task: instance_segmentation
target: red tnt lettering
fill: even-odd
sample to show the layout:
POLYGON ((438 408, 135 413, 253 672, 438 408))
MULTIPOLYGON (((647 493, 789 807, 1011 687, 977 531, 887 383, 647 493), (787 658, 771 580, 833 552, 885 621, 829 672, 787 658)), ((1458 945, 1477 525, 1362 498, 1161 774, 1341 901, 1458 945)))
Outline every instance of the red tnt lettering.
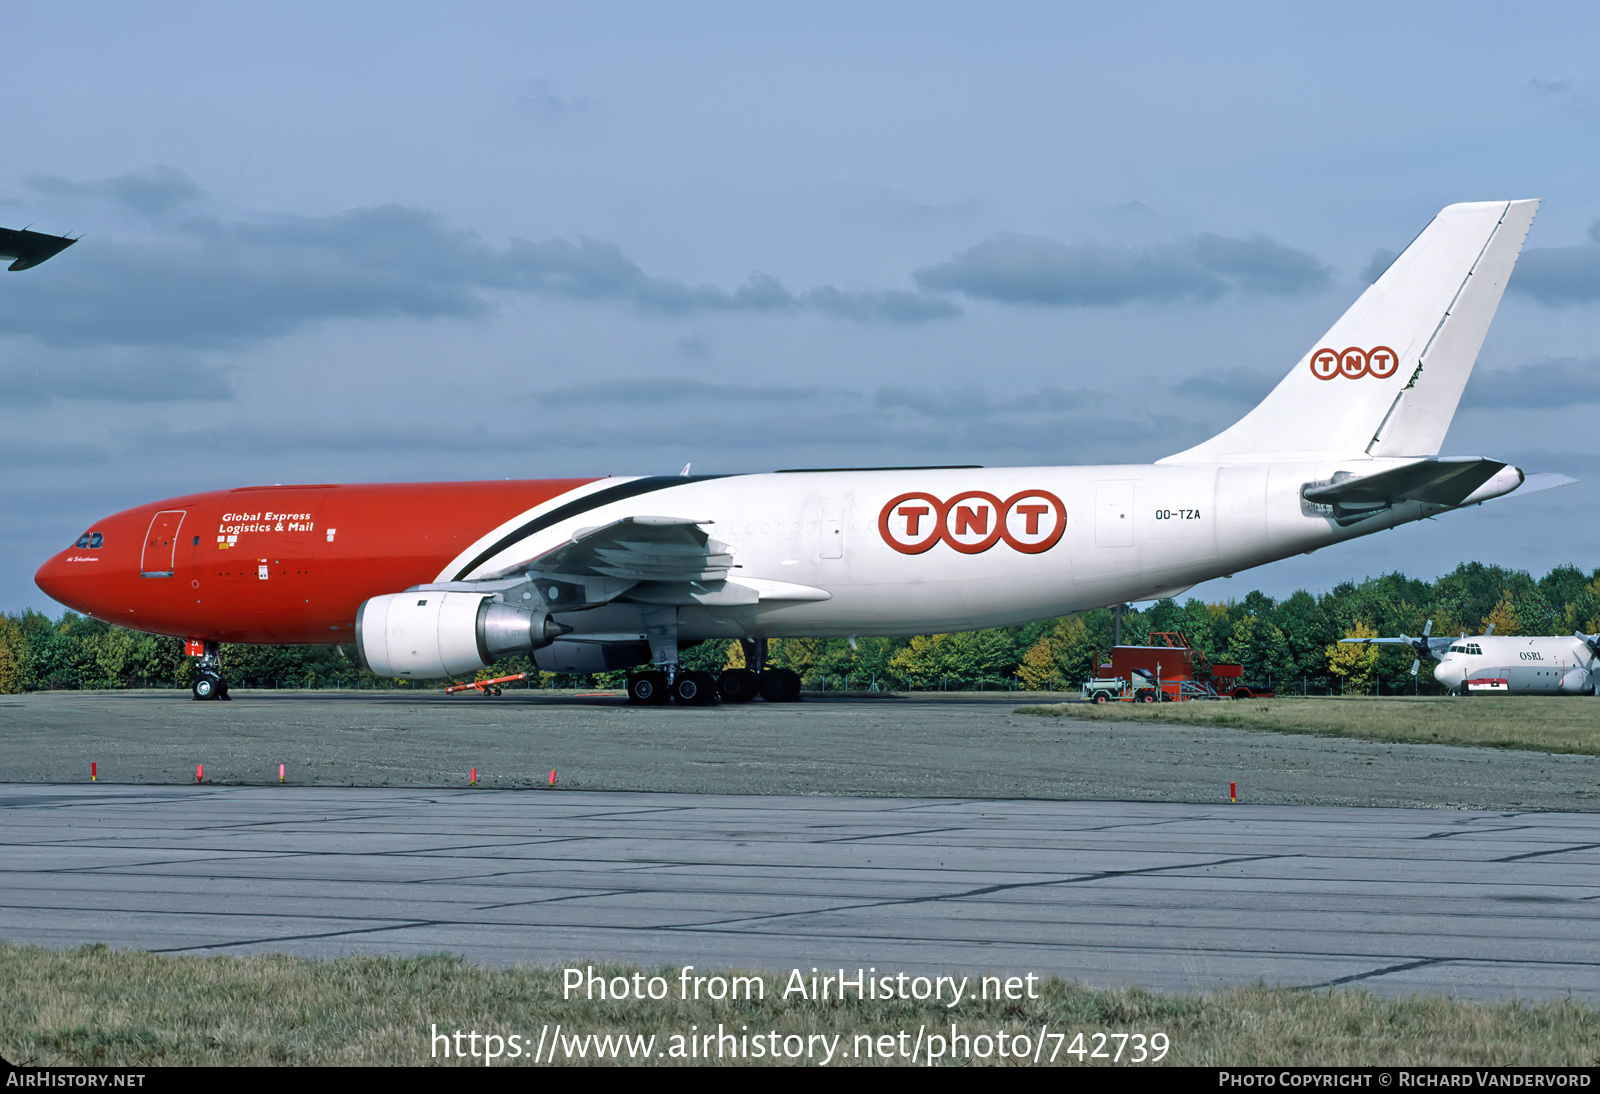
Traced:
POLYGON ((1025 535, 1037 535, 1039 531, 1039 519, 1042 514, 1050 511, 1050 507, 1046 505, 1021 505, 1016 507, 1016 511, 1025 517, 1026 526, 1025 535))
POLYGON ((961 506, 956 509, 956 523, 954 534, 958 535, 965 534, 975 531, 980 534, 987 534, 988 530, 989 509, 977 509, 961 506))
POLYGON ((913 537, 918 535, 921 518, 929 513, 930 509, 926 507, 902 506, 896 510, 897 514, 906 518, 907 524, 906 534, 913 537))
POLYGON ((1368 362, 1368 374, 1380 379, 1386 378, 1394 374, 1398 367, 1398 356, 1391 348, 1380 346, 1370 350, 1368 362))

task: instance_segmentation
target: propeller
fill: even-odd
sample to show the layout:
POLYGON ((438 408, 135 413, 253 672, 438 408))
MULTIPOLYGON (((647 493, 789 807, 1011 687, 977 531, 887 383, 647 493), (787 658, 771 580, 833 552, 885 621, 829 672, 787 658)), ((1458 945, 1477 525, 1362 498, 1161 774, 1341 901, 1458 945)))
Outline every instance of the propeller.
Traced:
POLYGON ((1431 647, 1427 640, 1431 633, 1432 622, 1430 618, 1425 623, 1420 640, 1420 646, 1414 643, 1418 650, 1418 655, 1414 659, 1410 672, 1411 676, 1417 677, 1422 655, 1425 651, 1431 659, 1432 654, 1431 647))
POLYGON ((1575 630, 1574 636, 1587 645, 1593 656, 1600 657, 1600 633, 1592 634, 1585 634, 1575 630))

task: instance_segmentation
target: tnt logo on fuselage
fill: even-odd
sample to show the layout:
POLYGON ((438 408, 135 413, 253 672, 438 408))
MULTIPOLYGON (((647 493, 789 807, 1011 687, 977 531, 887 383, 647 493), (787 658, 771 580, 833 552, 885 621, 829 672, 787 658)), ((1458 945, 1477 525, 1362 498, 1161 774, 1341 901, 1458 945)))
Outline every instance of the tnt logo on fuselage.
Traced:
POLYGON ((905 493, 889 501, 880 512, 879 531, 887 545, 904 554, 919 554, 929 550, 942 541, 957 552, 971 554, 983 553, 1002 541, 1015 550, 1029 554, 1042 553, 1058 543, 1068 523, 1064 506, 1054 494, 1041 490, 1023 490, 1002 501, 996 495, 982 491, 967 491, 944 501, 926 492, 905 493))
POLYGON ((1389 347, 1379 346, 1369 350, 1353 347, 1338 351, 1328 348, 1319 348, 1312 353, 1310 360, 1310 369, 1318 379, 1331 380, 1336 378, 1359 379, 1367 375, 1382 380, 1394 375, 1399 366, 1398 354, 1389 347))

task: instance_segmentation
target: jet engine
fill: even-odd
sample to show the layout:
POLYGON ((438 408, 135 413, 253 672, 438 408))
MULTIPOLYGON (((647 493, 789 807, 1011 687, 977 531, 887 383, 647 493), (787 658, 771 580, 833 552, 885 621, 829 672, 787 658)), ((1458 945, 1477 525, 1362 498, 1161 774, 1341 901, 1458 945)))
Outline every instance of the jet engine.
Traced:
POLYGON ((362 603, 356 618, 356 647, 360 662, 376 675, 422 679, 452 677, 471 673, 505 656, 533 651, 548 645, 571 628, 554 620, 548 613, 510 606, 486 594, 463 592, 415 591, 374 597, 362 603))

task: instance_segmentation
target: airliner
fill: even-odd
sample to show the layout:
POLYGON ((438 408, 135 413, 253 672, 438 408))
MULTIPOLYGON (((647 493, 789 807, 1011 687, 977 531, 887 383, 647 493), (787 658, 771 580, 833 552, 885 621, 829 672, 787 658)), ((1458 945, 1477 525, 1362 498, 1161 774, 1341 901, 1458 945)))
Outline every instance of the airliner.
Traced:
POLYGON ((1432 673, 1452 696, 1483 693, 1594 696, 1600 679, 1600 635, 1577 632, 1570 636, 1494 636, 1492 625, 1484 635, 1430 638, 1431 619, 1420 637, 1405 636, 1341 640, 1350 644, 1406 644, 1417 652, 1410 672, 1415 676, 1424 657, 1439 661, 1432 673))
POLYGON ((577 674, 628 668, 635 703, 797 699, 795 674, 766 664, 769 638, 907 635, 998 627, 1179 594, 1196 583, 1497 498, 1524 485, 1522 470, 1488 457, 1438 454, 1537 207, 1535 199, 1457 204, 1444 209, 1257 406, 1214 438, 1148 465, 988 468, 972 466, 818 469, 724 476, 664 476, 415 484, 254 486, 156 501, 102 519, 37 571, 37 585, 66 607, 122 626, 184 639, 199 668, 194 698, 226 698, 220 643, 347 643, 371 672, 408 681, 468 676, 506 656, 525 653, 540 670, 577 674), (679 650, 705 640, 744 642, 747 667, 712 676, 679 668, 679 650))

